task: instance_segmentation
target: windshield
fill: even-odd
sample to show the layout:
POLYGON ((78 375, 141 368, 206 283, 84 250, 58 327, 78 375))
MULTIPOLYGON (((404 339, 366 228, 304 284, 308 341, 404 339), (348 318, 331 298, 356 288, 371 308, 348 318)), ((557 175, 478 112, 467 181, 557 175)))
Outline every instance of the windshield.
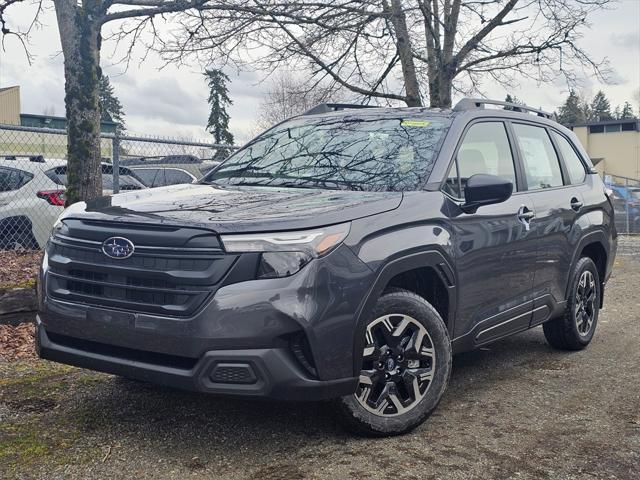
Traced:
POLYGON ((314 118, 299 118, 282 124, 268 131, 241 150, 204 178, 202 182, 226 185, 258 185, 374 191, 406 191, 420 189, 431 170, 439 144, 450 121, 445 117, 403 116, 399 113, 396 118, 338 117, 314 118))

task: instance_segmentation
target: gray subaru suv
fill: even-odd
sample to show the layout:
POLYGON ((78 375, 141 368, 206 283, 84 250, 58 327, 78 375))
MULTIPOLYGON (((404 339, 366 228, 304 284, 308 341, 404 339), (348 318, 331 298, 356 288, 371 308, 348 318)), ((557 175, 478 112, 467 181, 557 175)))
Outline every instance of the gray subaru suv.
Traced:
POLYGON ((38 351, 42 358, 140 380, 219 395, 262 397, 286 400, 332 400, 347 426, 368 435, 393 435, 408 431, 425 421, 444 395, 454 355, 540 325, 551 346, 571 351, 586 347, 593 338, 617 246, 611 198, 575 136, 544 112, 501 102, 465 98, 451 110, 420 108, 368 108, 327 103, 281 123, 254 139, 198 183, 122 193, 72 205, 58 218, 47 244, 39 280, 38 351))

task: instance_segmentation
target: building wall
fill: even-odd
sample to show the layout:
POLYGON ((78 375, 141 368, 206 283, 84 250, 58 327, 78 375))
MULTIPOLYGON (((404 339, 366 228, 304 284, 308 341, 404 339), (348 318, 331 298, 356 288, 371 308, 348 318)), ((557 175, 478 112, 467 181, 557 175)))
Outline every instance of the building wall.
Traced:
POLYGON ((595 166, 600 174, 605 173, 611 175, 623 176, 640 180, 640 132, 634 131, 607 133, 588 133, 588 126, 573 127, 574 132, 592 159, 596 160, 602 158, 595 166))
POLYGON ((0 90, 0 124, 20 125, 20 91, 18 86, 8 87, 0 90))

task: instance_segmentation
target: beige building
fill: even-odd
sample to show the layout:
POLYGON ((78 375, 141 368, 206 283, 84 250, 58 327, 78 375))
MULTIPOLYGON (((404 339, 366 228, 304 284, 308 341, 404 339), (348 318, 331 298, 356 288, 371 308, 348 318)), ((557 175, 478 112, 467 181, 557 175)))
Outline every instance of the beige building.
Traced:
MULTIPOLYGON (((66 133, 67 123, 66 118, 50 115, 29 114, 20 112, 20 90, 18 86, 0 88, 0 156, 13 155, 42 155, 46 158, 65 158, 67 150, 67 137, 66 133), (23 131, 18 131, 2 128, 2 125, 16 125, 27 128, 23 131), (58 130, 59 133, 48 132, 44 129, 58 130)), ((112 157, 112 140, 104 137, 101 141, 103 157, 112 157)), ((113 121, 101 121, 101 128, 103 133, 114 133, 117 126, 113 121)))
POLYGON ((596 168, 600 174, 614 175, 636 179, 640 179, 640 119, 626 119, 624 120, 613 120, 573 126, 572 129, 590 156, 596 168))
POLYGON ((20 91, 19 86, 8 87, 0 88, 0 124, 19 125, 21 124, 20 115, 20 91))

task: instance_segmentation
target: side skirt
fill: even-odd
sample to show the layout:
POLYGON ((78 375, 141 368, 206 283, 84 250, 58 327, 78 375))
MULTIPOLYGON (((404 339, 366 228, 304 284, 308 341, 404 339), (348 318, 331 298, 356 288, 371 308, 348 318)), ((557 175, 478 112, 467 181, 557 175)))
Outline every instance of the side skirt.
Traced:
POLYGON ((473 330, 452 340, 452 349, 454 354, 470 351, 497 341, 517 333, 527 330, 559 316, 564 312, 566 301, 556 302, 551 295, 544 295, 500 315, 486 319, 478 323, 473 330), (512 315, 505 316, 508 312, 512 315))

